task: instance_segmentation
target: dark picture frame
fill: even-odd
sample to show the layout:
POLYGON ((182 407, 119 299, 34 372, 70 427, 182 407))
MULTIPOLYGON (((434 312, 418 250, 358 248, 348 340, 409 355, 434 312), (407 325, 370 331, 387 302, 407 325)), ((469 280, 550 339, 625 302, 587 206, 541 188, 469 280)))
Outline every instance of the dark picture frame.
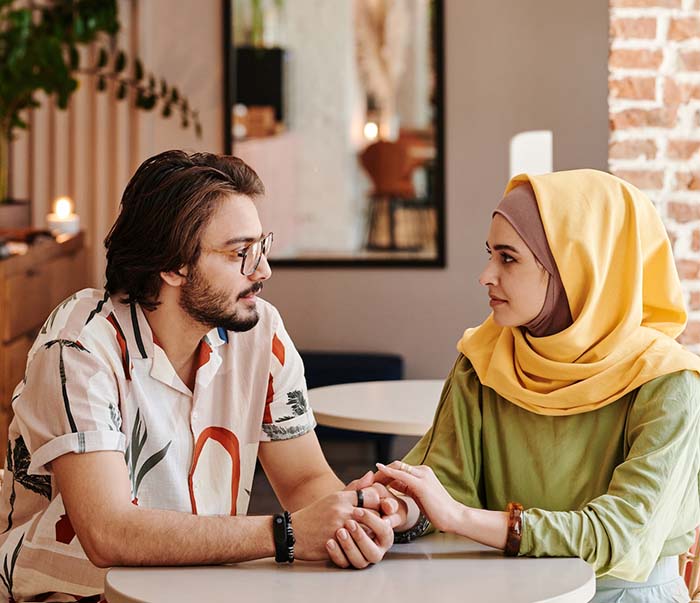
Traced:
MULTIPOLYGON (((435 143, 436 155, 434 161, 434 203, 436 211, 436 254, 434 258, 389 258, 385 257, 371 258, 281 258, 277 259, 272 256, 270 263, 272 267, 311 268, 446 268, 446 243, 445 239, 446 219, 445 186, 445 105, 444 8, 444 0, 432 0, 434 8, 433 45, 435 52, 435 143)), ((231 134, 232 130, 231 109, 236 99, 235 46, 232 36, 233 0, 223 0, 223 28, 224 110, 223 147, 226 154, 236 154, 231 134)))

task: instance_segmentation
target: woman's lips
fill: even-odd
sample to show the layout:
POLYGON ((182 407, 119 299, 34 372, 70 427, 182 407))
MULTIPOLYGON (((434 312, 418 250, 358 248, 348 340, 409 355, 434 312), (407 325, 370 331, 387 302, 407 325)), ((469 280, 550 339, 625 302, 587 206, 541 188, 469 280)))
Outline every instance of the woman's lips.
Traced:
POLYGON ((499 298, 494 297, 490 297, 490 301, 489 304, 492 308, 493 307, 499 306, 508 302, 499 298))

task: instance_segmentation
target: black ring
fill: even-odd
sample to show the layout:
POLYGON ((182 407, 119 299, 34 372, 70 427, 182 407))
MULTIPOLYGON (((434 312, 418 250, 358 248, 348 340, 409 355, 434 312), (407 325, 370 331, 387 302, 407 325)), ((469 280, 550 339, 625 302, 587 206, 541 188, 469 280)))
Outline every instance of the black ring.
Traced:
POLYGON ((363 493, 361 489, 357 489, 356 491, 357 497, 357 505, 355 505, 359 508, 363 508, 364 504, 364 497, 363 493))

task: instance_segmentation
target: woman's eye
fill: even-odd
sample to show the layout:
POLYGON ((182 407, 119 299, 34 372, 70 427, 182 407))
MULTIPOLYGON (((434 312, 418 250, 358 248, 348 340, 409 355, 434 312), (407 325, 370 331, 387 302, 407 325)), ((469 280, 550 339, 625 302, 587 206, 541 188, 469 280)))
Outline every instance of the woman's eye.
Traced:
POLYGON ((513 257, 506 253, 502 253, 501 255, 501 259, 502 263, 506 264, 516 261, 513 257))

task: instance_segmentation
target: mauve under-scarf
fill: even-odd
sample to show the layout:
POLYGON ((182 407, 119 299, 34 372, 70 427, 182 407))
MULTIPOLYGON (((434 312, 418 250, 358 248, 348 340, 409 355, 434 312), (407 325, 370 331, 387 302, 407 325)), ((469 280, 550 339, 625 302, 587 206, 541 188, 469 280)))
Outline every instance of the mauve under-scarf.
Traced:
POLYGON ((548 273, 549 277, 545 300, 542 309, 534 319, 523 326, 532 336, 542 337, 558 333, 573 324, 569 305, 561 278, 547 240, 533 189, 530 183, 526 182, 514 188, 504 196, 494 211, 494 215, 499 214, 507 220, 523 240, 535 257, 548 273))

